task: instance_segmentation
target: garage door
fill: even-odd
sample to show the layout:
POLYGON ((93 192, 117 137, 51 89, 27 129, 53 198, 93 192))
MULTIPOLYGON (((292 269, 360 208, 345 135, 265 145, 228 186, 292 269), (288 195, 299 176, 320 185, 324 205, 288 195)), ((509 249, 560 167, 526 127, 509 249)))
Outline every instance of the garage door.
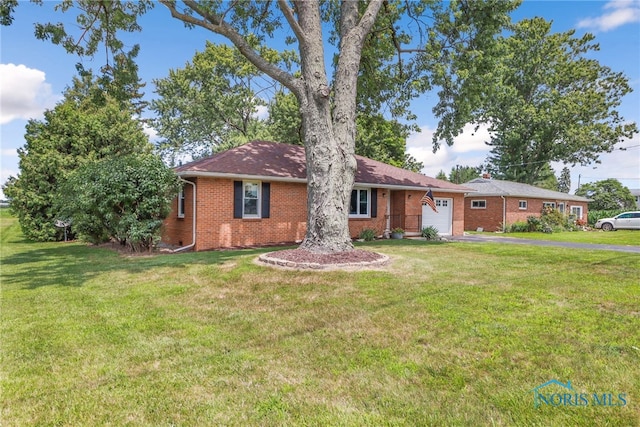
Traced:
POLYGON ((452 231, 452 223, 453 199, 441 198, 434 198, 434 199, 438 213, 434 212, 428 205, 423 205, 422 210, 422 227, 433 226, 437 229, 440 235, 451 235, 452 231))

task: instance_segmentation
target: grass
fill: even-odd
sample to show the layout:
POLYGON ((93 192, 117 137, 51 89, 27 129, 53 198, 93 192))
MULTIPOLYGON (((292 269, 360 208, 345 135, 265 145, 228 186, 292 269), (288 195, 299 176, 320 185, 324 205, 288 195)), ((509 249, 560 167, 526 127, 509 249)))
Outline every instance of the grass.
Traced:
POLYGON ((293 272, 257 266, 252 261, 261 250, 191 253, 166 256, 121 257, 109 251, 73 243, 31 243, 24 240, 14 219, 0 214, 2 277, 1 344, 2 393, 0 418, 3 426, 42 425, 255 425, 266 426, 293 425, 428 425, 441 426, 496 425, 503 426, 592 425, 631 426, 640 424, 640 257, 634 254, 516 245, 387 241, 361 245, 390 255, 394 264, 386 271, 340 272, 293 272), (572 383, 576 393, 626 393, 626 406, 534 407, 531 389, 551 379, 572 383))
MULTIPOLYGON (((597 230, 591 231, 557 232, 553 233, 531 232, 521 232, 500 234, 501 236, 517 238, 540 240, 596 244, 625 245, 640 246, 640 230, 620 230, 608 232, 597 230)), ((474 232, 471 234, 484 234, 497 235, 494 233, 478 233, 474 232)))

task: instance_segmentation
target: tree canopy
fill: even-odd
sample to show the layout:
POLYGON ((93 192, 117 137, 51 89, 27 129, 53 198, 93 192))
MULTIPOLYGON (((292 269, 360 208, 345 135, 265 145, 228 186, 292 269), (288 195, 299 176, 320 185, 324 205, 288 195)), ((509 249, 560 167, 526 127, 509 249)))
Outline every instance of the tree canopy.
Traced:
POLYGON ((77 98, 77 92, 94 93, 92 88, 83 88, 81 80, 77 80, 75 85, 65 93, 65 99, 52 109, 45 112, 44 121, 30 120, 26 126, 26 145, 18 150, 20 173, 19 177, 11 177, 2 189, 11 201, 11 208, 17 216, 23 232, 29 239, 44 241, 61 239, 61 230, 55 228, 55 219, 62 219, 54 203, 58 195, 59 185, 75 170, 84 164, 115 155, 150 152, 152 148, 139 122, 131 118, 134 113, 133 108, 124 108, 121 102, 108 96, 104 98, 104 105, 96 105, 92 98, 77 98))
POLYGON ((562 33, 551 33, 551 24, 541 18, 525 19, 514 25, 510 36, 500 36, 496 56, 497 66, 493 72, 494 79, 490 95, 482 100, 476 122, 489 124, 492 135, 489 145, 493 147, 488 160, 488 168, 492 174, 508 180, 532 184, 546 180, 550 161, 560 161, 573 165, 599 163, 599 154, 610 152, 624 139, 633 137, 638 131, 635 123, 627 123, 617 110, 622 97, 632 90, 625 76, 589 58, 589 53, 599 49, 590 33, 576 39, 573 30, 562 33))
POLYGON ((589 210, 609 210, 632 209, 636 207, 635 199, 628 188, 624 186, 617 179, 608 179, 591 183, 581 185, 576 191, 576 195, 583 196, 593 200, 589 205, 589 210))
MULTIPOLYGON (((286 88, 296 97, 302 120, 302 134, 307 157, 308 218, 306 235, 301 247, 312 251, 333 252, 353 249, 348 226, 348 209, 355 172, 357 97, 358 85, 367 83, 361 76, 372 70, 381 70, 376 81, 361 89, 364 93, 377 91, 388 95, 360 105, 375 111, 388 106, 392 119, 408 112, 405 108, 409 100, 429 89, 439 87, 439 102, 433 112, 440 121, 434 136, 434 146, 443 140, 450 144, 470 118, 474 104, 484 96, 485 76, 494 65, 495 37, 509 22, 509 14, 520 1, 501 0, 436 2, 431 1, 401 2, 366 1, 362 2, 277 1, 211 2, 160 0, 172 17, 183 22, 189 27, 201 27, 226 38, 257 69, 286 88), (266 53, 276 37, 296 47, 300 67, 291 71, 274 63, 266 53), (325 63, 325 56, 329 49, 336 52, 330 70, 325 63), (327 27, 331 33, 325 37, 327 27)), ((40 27, 40 35, 62 44, 70 51, 83 54, 95 53, 96 46, 102 41, 111 49, 119 49, 123 46, 116 36, 117 30, 138 31, 137 17, 155 4, 150 1, 97 2, 78 0, 80 13, 77 19, 87 43, 71 42, 63 27, 51 24, 40 27)), ((66 0, 60 8, 67 11, 74 2, 66 0)))
MULTIPOLYGON (((230 140, 247 141, 266 134, 265 124, 256 116, 259 107, 267 105, 267 97, 258 93, 261 84, 272 88, 273 83, 265 82, 260 71, 243 56, 235 47, 207 42, 204 51, 196 53, 191 61, 182 68, 169 71, 169 77, 154 80, 158 97, 151 102, 151 108, 156 114, 156 118, 152 120, 152 125, 163 139, 159 147, 166 157, 187 154, 196 158, 216 152, 222 147, 227 148, 230 140)), ((274 63, 285 62, 276 51, 263 52, 274 63)))

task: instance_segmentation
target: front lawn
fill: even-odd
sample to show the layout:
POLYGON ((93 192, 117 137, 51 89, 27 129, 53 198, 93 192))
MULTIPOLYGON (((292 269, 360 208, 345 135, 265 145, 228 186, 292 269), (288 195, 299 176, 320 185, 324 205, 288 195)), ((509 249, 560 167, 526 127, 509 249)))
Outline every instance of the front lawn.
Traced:
POLYGON ((473 234, 486 234, 488 235, 540 240, 600 244, 640 246, 640 230, 620 230, 609 232, 594 229, 590 231, 572 231, 548 233, 534 232, 500 233, 499 234, 486 232, 482 233, 470 233, 473 234))
POLYGON ((1 343, 2 397, 0 418, 3 426, 44 425, 236 425, 243 426, 318 425, 432 425, 436 426, 517 425, 637 425, 640 421, 640 256, 633 254, 518 245, 384 241, 360 246, 390 255, 394 261, 386 271, 294 272, 257 266, 252 261, 261 250, 208 252, 155 256, 122 257, 110 251, 73 243, 31 243, 24 240, 14 219, 0 215, 2 278, 1 343), (534 388, 552 379, 571 384, 573 392, 553 384, 544 390, 556 405, 534 406, 534 388))

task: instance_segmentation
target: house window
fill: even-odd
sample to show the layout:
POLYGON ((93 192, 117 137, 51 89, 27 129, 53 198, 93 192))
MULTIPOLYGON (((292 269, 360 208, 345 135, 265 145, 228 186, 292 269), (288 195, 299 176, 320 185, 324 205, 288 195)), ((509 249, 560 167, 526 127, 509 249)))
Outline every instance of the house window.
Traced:
POLYGON ((486 209, 486 200, 472 200, 471 203, 471 208, 474 209, 486 209))
POLYGON ((179 191, 178 198, 178 218, 184 218, 185 216, 185 194, 183 189, 179 191))
POLYGON ((251 181, 243 181, 243 199, 242 203, 243 209, 243 218, 260 218, 260 183, 251 181))
POLYGON ((353 189, 351 195, 349 217, 354 218, 370 218, 370 189, 353 189))
POLYGON ((556 203, 554 202, 543 202, 543 208, 550 208, 555 209, 556 205, 556 203))
POLYGON ((582 206, 572 206, 571 205, 570 210, 571 215, 575 215, 576 219, 580 220, 581 218, 582 220, 583 210, 582 206))
POLYGON ((522 210, 527 210, 528 205, 527 200, 519 200, 519 209, 522 210))
POLYGON ((435 202, 436 206, 439 207, 448 207, 448 204, 449 200, 441 199, 436 199, 435 202))
POLYGON ((558 203, 558 211, 562 213, 566 212, 565 211, 565 204, 563 203, 558 203))

